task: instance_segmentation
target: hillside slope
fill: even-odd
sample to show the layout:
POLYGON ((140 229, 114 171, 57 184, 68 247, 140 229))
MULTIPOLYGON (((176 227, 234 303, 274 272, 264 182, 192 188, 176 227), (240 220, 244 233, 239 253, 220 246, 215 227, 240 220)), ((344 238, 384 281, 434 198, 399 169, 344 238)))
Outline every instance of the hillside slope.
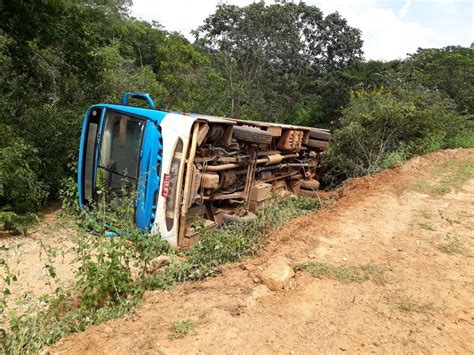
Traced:
POLYGON ((174 353, 233 353, 344 352, 456 352, 465 353, 474 351, 474 150, 449 150, 415 158, 405 165, 373 176, 354 180, 339 191, 340 197, 328 207, 309 215, 298 218, 274 233, 268 246, 261 256, 225 267, 222 275, 200 282, 187 283, 165 292, 147 292, 143 306, 132 316, 88 328, 85 332, 67 337, 48 350, 52 353, 75 354, 174 353), (288 290, 272 292, 259 280, 260 270, 277 256, 285 256, 293 266, 306 262, 330 267, 333 272, 321 272, 315 278, 307 271, 297 271, 288 290), (170 326, 184 320, 196 325, 180 340, 170 332, 170 326), (354 271, 367 270, 367 278, 358 278, 354 271))

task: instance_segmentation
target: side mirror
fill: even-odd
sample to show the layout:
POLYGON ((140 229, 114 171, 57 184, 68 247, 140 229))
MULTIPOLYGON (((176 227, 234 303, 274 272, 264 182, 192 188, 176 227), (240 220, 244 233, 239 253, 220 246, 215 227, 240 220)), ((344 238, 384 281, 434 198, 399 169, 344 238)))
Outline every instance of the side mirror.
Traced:
POLYGON ((129 104, 129 99, 130 97, 135 99, 147 101, 148 104, 151 109, 155 109, 155 104, 153 100, 149 94, 144 92, 128 92, 123 95, 122 102, 123 105, 128 106, 129 104))

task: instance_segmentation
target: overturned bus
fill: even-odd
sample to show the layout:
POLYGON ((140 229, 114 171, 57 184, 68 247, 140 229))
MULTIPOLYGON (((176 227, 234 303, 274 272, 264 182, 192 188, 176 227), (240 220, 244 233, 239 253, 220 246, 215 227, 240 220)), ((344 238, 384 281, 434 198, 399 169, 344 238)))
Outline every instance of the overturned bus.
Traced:
POLYGON ((199 235, 190 221, 199 217, 205 228, 213 228, 230 221, 238 222, 252 219, 256 211, 265 207, 270 203, 272 195, 288 191, 312 196, 318 188, 317 170, 321 161, 321 153, 328 145, 330 134, 327 130, 299 126, 224 118, 197 114, 179 113, 156 110, 153 100, 147 93, 125 93, 122 104, 99 104, 91 106, 86 112, 81 137, 78 176, 78 195, 81 208, 99 203, 99 194, 101 201, 110 201, 124 193, 124 182, 136 194, 134 221, 137 226, 153 234, 158 234, 174 247, 188 247, 197 242, 199 235), (129 105, 130 98, 145 100, 150 108, 137 107, 129 105))

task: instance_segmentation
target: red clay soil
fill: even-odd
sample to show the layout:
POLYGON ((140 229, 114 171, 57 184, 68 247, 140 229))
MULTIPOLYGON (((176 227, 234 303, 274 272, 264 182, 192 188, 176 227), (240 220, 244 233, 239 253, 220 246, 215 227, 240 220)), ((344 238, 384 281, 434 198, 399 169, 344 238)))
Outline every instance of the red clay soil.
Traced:
POLYGON ((403 166, 369 177, 353 180, 338 192, 339 198, 329 206, 309 215, 295 219, 271 235, 269 244, 259 257, 224 267, 222 275, 199 282, 189 282, 168 291, 147 292, 142 306, 131 316, 88 328, 85 332, 68 336, 46 351, 59 354, 216 353, 337 353, 341 352, 450 353, 474 353, 474 175, 466 167, 474 165, 474 150, 448 150, 413 159, 403 166), (326 262, 336 266, 362 265, 369 263, 385 270, 384 281, 344 282, 329 277, 315 278, 305 271, 297 271, 288 290, 271 291, 260 281, 259 272, 277 256, 285 256, 293 266, 302 262, 326 262), (192 320, 196 326, 182 339, 171 339, 170 327, 175 321, 192 320))

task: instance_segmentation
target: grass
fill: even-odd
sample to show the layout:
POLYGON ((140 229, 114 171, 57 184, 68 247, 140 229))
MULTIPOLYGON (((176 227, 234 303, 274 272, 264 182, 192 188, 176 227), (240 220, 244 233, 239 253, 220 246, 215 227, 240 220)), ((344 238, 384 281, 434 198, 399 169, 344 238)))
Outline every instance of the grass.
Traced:
POLYGON ((434 231, 435 231, 437 230, 430 225, 431 224, 423 223, 419 223, 420 228, 427 230, 434 231))
POLYGON ((422 217, 429 220, 433 218, 433 214, 429 212, 425 211, 423 212, 422 213, 422 217))
POLYGON ((195 332, 196 322, 190 319, 186 320, 181 320, 173 322, 169 327, 169 329, 170 333, 168 337, 170 340, 174 340, 179 339, 186 337, 189 333, 195 334, 195 332))
POLYGON ((444 195, 463 186, 468 180, 474 177, 474 159, 468 158, 463 158, 461 159, 452 159, 433 169, 429 179, 430 180, 424 179, 413 182, 409 184, 408 189, 432 195, 444 195))
POLYGON ((324 262, 308 262, 297 265, 296 270, 304 270, 310 273, 314 277, 322 279, 323 278, 328 278, 335 279, 343 283, 358 282, 362 282, 370 280, 378 284, 386 283, 385 270, 381 267, 371 263, 361 265, 345 266, 337 266, 324 262))
POLYGON ((39 216, 33 213, 19 214, 9 211, 0 211, 0 230, 8 231, 15 235, 18 234, 25 236, 30 228, 39 223, 39 216))
POLYGON ((137 299, 133 300, 108 307, 104 307, 95 311, 82 308, 61 309, 56 298, 50 307, 44 310, 38 310, 36 304, 32 304, 28 311, 23 314, 12 314, 8 323, 8 329, 6 323, 4 329, 0 329, 0 354, 33 354, 40 353, 45 346, 53 344, 63 337, 69 334, 84 331, 88 326, 97 324, 126 315, 137 305, 137 299))
POLYGON ((462 148, 474 148, 474 133, 472 133, 472 129, 471 127, 471 132, 466 134, 463 134, 458 136, 453 139, 450 145, 453 147, 462 148))
POLYGON ((433 303, 427 302, 429 303, 425 303, 417 301, 411 297, 407 296, 400 296, 396 302, 397 307, 402 311, 404 312, 429 313, 434 310, 434 306, 433 303))
POLYGON ((468 251, 463 245, 461 241, 455 236, 447 235, 446 238, 446 242, 445 244, 438 247, 440 251, 449 255, 460 255, 469 257, 471 256, 468 251))

